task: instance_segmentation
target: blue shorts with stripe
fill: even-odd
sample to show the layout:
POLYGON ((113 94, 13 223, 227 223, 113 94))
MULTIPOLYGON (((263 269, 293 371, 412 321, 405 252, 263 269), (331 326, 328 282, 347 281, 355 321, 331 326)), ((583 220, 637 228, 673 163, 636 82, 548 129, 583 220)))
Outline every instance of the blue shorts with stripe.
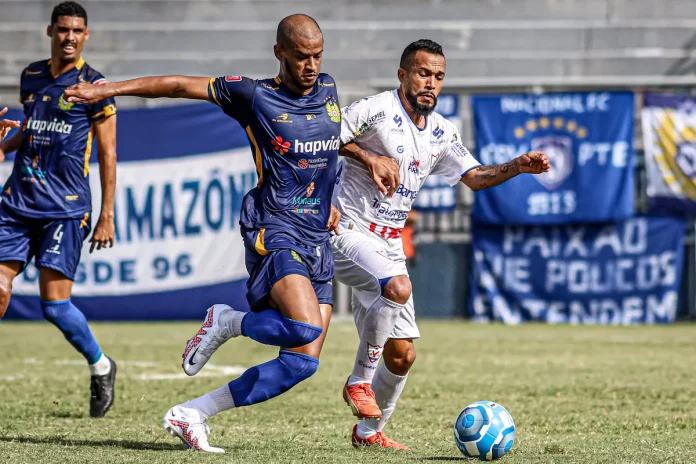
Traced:
POLYGON ((273 286, 284 277, 293 274, 302 275, 310 280, 316 294, 319 304, 333 304, 333 292, 332 281, 334 270, 333 255, 329 241, 318 247, 311 247, 300 243, 292 236, 279 229, 248 229, 242 226, 242 232, 245 248, 245 261, 250 277, 247 283, 247 299, 253 311, 268 309, 268 297, 273 286))
POLYGON ((58 271, 71 280, 74 280, 81 256, 83 242, 88 236, 91 230, 91 222, 88 212, 82 219, 76 218, 46 219, 25 217, 17 214, 0 202, 0 262, 17 261, 22 262, 22 270, 35 257, 35 266, 48 268, 58 271))

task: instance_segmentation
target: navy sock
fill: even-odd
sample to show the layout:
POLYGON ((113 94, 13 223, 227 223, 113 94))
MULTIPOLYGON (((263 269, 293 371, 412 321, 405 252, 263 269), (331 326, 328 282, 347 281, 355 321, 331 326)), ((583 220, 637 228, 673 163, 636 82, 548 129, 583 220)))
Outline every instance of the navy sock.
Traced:
POLYGON ((228 384, 231 393, 236 407, 247 406, 265 401, 284 393, 300 382, 312 376, 318 370, 319 360, 310 356, 281 349, 279 356, 273 360, 253 367, 244 372, 241 376, 228 384))
POLYGON ((91 332, 86 319, 82 312, 73 305, 70 299, 58 301, 41 301, 41 307, 45 318, 58 327, 73 347, 83 355, 89 364, 94 364, 100 359, 102 352, 91 332))
POLYGON ((275 346, 290 348, 294 348, 306 345, 317 339, 322 333, 322 328, 305 323, 282 317, 278 311, 273 309, 263 310, 265 311, 247 313, 243 318, 241 326, 242 335, 246 336, 260 343, 275 346))

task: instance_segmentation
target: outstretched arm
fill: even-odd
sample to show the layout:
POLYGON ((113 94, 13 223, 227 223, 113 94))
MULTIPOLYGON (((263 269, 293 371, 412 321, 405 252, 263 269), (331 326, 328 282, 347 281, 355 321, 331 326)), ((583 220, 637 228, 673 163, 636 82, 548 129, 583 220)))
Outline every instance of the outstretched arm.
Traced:
POLYGON ((538 174, 549 171, 550 167, 549 159, 544 153, 538 152, 529 152, 514 159, 507 163, 496 165, 481 166, 470 171, 462 177, 461 181, 470 188, 475 191, 490 188, 501 184, 521 173, 538 174))
POLYGON ((147 77, 119 82, 111 82, 100 85, 95 85, 88 83, 82 83, 72 86, 65 90, 65 95, 69 102, 88 103, 95 103, 105 98, 120 96, 134 96, 146 98, 158 98, 162 97, 173 98, 182 98, 204 100, 209 100, 208 93, 208 86, 211 80, 210 78, 202 77, 174 76, 160 76, 156 77, 147 77))
POLYGON ((374 155, 362 149, 354 142, 349 142, 340 148, 339 153, 344 156, 355 160, 361 163, 368 169, 373 181, 377 186, 381 193, 390 197, 394 195, 400 182, 400 175, 398 163, 392 158, 374 155))

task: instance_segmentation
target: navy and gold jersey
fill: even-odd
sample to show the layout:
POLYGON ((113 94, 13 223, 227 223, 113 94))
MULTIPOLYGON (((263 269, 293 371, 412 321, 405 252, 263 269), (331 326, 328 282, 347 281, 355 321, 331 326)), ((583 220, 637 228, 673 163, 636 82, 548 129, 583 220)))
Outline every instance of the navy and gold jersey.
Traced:
POLYGON ((88 176, 94 133, 94 122, 114 114, 116 110, 113 98, 93 104, 68 103, 62 96, 66 88, 80 82, 98 84, 107 82, 102 75, 80 59, 75 67, 56 77, 50 73, 50 59, 32 63, 21 74, 20 101, 23 105, 25 117, 22 129, 22 142, 16 154, 12 175, 4 186, 2 196, 4 205, 16 213, 26 217, 57 218, 83 218, 91 212, 91 195, 88 176))
POLYGON ((240 223, 244 228, 264 231, 268 228, 282 231, 304 245, 317 246, 328 241, 327 223, 329 218, 340 142, 341 115, 334 81, 329 75, 320 74, 311 93, 304 95, 293 93, 278 79, 255 80, 239 76, 224 76, 211 79, 208 88, 209 98, 240 123, 247 133, 255 159, 260 184, 245 197, 240 223))

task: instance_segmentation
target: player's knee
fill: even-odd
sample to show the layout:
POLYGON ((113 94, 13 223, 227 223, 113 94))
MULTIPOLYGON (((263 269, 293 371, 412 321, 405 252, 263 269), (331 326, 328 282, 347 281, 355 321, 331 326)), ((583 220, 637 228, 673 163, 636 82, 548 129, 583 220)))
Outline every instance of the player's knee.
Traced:
POLYGON ((0 318, 3 317, 9 304, 11 296, 12 288, 12 280, 8 278, 4 275, 0 273, 0 318))
POLYGON ((289 374, 288 379, 293 386, 302 381, 310 377, 316 373, 318 369, 319 363, 319 359, 303 354, 285 350, 281 350, 279 357, 280 362, 285 366, 289 374))
POLYGON ((405 304, 411 296, 412 290, 410 279, 404 275, 400 275, 392 278, 389 281, 385 286, 382 295, 387 299, 400 304, 405 304))
POLYGON ((297 348, 311 343, 321 336, 323 329, 321 327, 287 318, 283 318, 283 324, 286 329, 286 339, 284 346, 288 348, 297 348))
POLYGON ((385 362, 387 362, 387 367, 389 371, 398 375, 405 375, 410 370, 416 359, 416 351, 414 345, 412 343, 401 346, 390 355, 388 361, 385 356, 385 362))

